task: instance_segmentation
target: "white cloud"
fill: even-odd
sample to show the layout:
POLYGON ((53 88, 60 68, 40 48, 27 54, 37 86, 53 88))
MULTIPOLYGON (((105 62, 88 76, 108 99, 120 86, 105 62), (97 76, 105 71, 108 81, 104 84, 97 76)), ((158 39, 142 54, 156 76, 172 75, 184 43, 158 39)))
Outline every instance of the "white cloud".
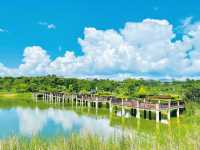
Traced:
POLYGON ((190 17, 187 17, 181 21, 183 27, 186 27, 192 23, 193 16, 192 18, 192 16, 188 16, 190 17))
POLYGON ((56 29, 56 25, 52 24, 50 24, 47 22, 39 22, 38 24, 42 26, 44 26, 48 29, 53 30, 51 29, 56 29))
POLYGON ((0 32, 8 32, 6 29, 0 28, 0 32))
POLYGON ((55 29, 57 27, 53 24, 49 24, 47 27, 49 28, 47 29, 55 29))
POLYGON ((141 22, 129 22, 124 25, 126 26, 118 31, 112 29, 106 30, 98 30, 94 28, 85 28, 84 33, 84 39, 79 38, 78 41, 81 46, 83 54, 82 56, 76 56, 73 51, 66 51, 65 55, 52 60, 45 50, 38 46, 34 46, 25 48, 23 63, 17 69, 10 69, 1 64, 0 67, 1 75, 7 75, 11 72, 16 75, 38 75, 55 74, 64 76, 83 77, 115 78, 132 77, 159 78, 171 77, 172 78, 182 78, 189 77, 194 78, 199 75, 200 71, 200 24, 198 23, 191 24, 190 18, 184 24, 185 32, 181 40, 176 40, 176 33, 173 32, 173 26, 166 20, 145 19, 141 22))
POLYGON ((46 71, 50 62, 50 60, 49 56, 45 50, 38 46, 31 46, 33 47, 29 47, 25 48, 24 53, 23 65, 22 63, 19 67, 19 71, 21 74, 28 75, 36 75, 45 74, 48 72, 46 71))

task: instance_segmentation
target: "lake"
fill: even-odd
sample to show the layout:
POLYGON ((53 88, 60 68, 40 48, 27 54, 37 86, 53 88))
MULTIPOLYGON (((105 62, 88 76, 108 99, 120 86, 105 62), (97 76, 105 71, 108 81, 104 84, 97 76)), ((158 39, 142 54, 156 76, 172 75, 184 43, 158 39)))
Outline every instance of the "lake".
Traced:
MULTIPOLYGON (((73 134, 78 134, 91 133, 99 136, 105 139, 113 136, 118 137, 133 136, 142 140, 153 142, 161 142, 164 140, 169 139, 170 141, 183 142, 189 137, 195 138, 198 133, 199 136, 200 129, 199 125, 200 121, 199 117, 189 117, 183 114, 179 119, 173 117, 169 125, 154 122, 156 120, 137 119, 134 117, 125 118, 114 114, 110 114, 108 109, 104 108, 100 108, 98 112, 92 108, 88 109, 87 107, 73 107, 68 104, 64 105, 50 105, 42 102, 36 103, 30 100, 23 101, 15 100, 17 101, 3 99, 0 103, 0 139, 4 139, 13 135, 27 137, 38 136, 48 139, 54 138, 58 136, 63 136, 67 137, 73 134)), ((198 136, 195 140, 199 140, 198 136)))

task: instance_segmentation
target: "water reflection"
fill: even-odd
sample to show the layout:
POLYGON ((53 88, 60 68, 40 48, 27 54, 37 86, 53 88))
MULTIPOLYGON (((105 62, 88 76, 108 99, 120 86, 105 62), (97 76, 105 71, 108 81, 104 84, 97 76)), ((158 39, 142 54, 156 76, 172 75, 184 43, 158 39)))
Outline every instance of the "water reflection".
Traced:
POLYGON ((26 136, 30 137, 35 135, 39 135, 46 138, 53 137, 60 135, 69 136, 73 133, 81 134, 88 133, 100 136, 106 139, 114 135, 117 138, 126 136, 126 137, 147 139, 151 138, 152 140, 156 138, 151 131, 155 131, 153 125, 153 124, 142 123, 139 119, 130 120, 126 120, 126 117, 115 117, 115 115, 104 115, 99 112, 97 116, 95 116, 95 110, 91 109, 89 113, 81 108, 74 110, 70 108, 47 108, 43 109, 36 107, 32 108, 28 107, 26 108, 19 106, 15 107, 17 108, 12 108, 0 109, 0 121, 1 119, 0 128, 0 139, 3 138, 8 137, 12 135, 19 135, 26 136), (146 125, 143 127, 141 126, 146 125))
MULTIPOLYGON (((108 119, 102 118, 97 119, 90 117, 84 116, 80 116, 76 113, 72 111, 56 109, 50 108, 45 110, 41 110, 37 108, 36 109, 32 109, 28 108, 27 109, 21 108, 17 108, 16 111, 18 115, 19 121, 19 129, 21 134, 27 136, 36 135, 40 133, 51 124, 48 122, 53 122, 55 126, 61 126, 63 131, 63 133, 72 133, 76 131, 76 132, 83 133, 88 132, 105 137, 106 138, 114 134, 121 134, 121 128, 117 127, 111 127, 108 119)), ((55 132, 55 130, 53 130, 49 132, 55 132)))

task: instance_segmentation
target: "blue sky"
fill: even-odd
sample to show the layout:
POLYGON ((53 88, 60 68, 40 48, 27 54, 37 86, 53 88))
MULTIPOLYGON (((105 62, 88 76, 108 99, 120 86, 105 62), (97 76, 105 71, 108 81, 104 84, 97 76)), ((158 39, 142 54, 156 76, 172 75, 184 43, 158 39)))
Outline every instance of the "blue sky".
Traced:
MULTIPOLYGON (((125 27, 126 22, 141 22, 147 18, 159 20, 164 19, 168 21, 170 25, 174 25, 172 29, 176 36, 182 39, 183 35, 179 35, 179 28, 187 18, 191 18, 189 24, 197 22, 200 18, 200 8, 198 7, 200 3, 196 0, 176 0, 178 1, 170 0, 163 1, 159 0, 106 0, 96 1, 98 0, 61 0, 57 1, 53 0, 32 0, 28 1, 24 0, 19 1, 15 0, 9 0, 5 1, 2 1, 0 7, 0 28, 4 32, 0 32, 0 62, 7 68, 16 68, 21 65, 24 58, 24 49, 29 46, 40 46, 46 52, 52 61, 64 55, 68 49, 72 51, 76 57, 84 55, 82 51, 83 47, 78 42, 78 37, 84 39, 84 31, 86 27, 93 27, 98 30, 105 30, 112 29, 118 32, 125 27)), ((124 73, 139 74, 142 72, 136 70, 132 71, 124 71, 124 73)), ((110 74, 105 68, 101 73, 110 74)), ((152 71, 151 70, 144 73, 150 75, 152 71)), ((116 69, 111 68, 112 71, 119 73, 116 69)), ((153 72, 153 74, 159 74, 160 72, 153 72)), ((123 71, 119 72, 123 74, 123 71)))

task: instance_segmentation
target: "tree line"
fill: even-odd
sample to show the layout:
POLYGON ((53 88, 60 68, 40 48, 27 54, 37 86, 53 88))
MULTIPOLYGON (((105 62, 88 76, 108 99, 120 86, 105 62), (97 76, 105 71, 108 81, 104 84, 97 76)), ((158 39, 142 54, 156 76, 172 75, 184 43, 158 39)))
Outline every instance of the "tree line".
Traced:
POLYGON ((165 95, 180 96, 186 99, 194 101, 200 101, 200 80, 192 80, 180 81, 164 82, 157 80, 132 79, 126 79, 122 81, 111 80, 107 79, 86 79, 68 78, 60 77, 53 75, 48 76, 34 77, 0 77, 0 92, 40 92, 44 91, 53 92, 79 93, 96 93, 104 95, 113 95, 121 97, 136 97, 148 95, 165 95))

